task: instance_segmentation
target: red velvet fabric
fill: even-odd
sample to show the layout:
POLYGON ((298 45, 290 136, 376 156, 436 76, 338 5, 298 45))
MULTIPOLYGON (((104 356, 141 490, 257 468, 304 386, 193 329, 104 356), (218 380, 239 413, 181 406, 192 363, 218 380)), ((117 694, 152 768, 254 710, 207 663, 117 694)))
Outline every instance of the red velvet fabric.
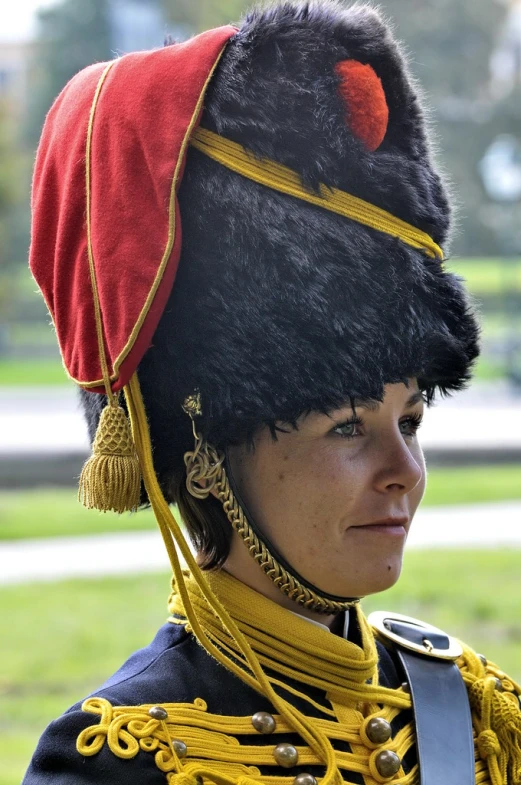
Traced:
MULTIPOLYGON (((123 56, 111 67, 100 93, 93 126, 91 208, 92 243, 109 371, 119 376, 111 385, 115 392, 129 380, 149 345, 173 285, 181 251, 181 224, 177 200, 175 241, 158 287, 140 329, 135 329, 159 270, 167 244, 171 185, 185 136, 209 74, 227 41, 237 30, 228 26, 210 30, 182 44, 123 56), (119 357, 119 372, 114 368, 119 357)), ((102 378, 96 331, 94 304, 87 257, 85 161, 88 118, 98 81, 107 63, 98 64, 85 68, 68 83, 52 106, 45 122, 35 164, 32 195, 32 235, 29 263, 53 317, 65 366, 73 379, 88 387, 102 378)), ((183 160, 177 185, 181 182, 183 160)))
POLYGON ((361 139, 369 150, 374 151, 382 144, 388 125, 389 112, 385 94, 381 81, 372 67, 355 60, 344 60, 336 64, 335 69, 341 80, 339 90, 346 108, 346 123, 357 137, 361 139))

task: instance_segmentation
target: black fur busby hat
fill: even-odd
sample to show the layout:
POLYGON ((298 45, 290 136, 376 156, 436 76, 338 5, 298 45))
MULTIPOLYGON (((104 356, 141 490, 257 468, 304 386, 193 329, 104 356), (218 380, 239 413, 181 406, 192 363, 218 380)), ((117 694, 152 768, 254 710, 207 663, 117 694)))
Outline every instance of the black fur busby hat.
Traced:
MULTIPOLYGON (((304 411, 332 409, 352 398, 382 398, 383 385, 416 377, 427 397, 457 390, 466 383, 477 352, 477 327, 460 280, 444 269, 443 262, 397 237, 266 186, 232 170, 193 147, 189 150, 179 198, 183 231, 180 267, 170 298, 138 371, 150 428, 156 472, 167 499, 172 500, 184 474, 183 454, 193 443, 190 421, 181 408, 185 397, 197 389, 201 394, 203 413, 198 426, 205 438, 218 448, 249 438, 260 425, 295 421, 304 411)), ((256 160, 275 162, 291 169, 312 194, 324 186, 362 199, 427 234, 438 246, 446 246, 451 223, 447 192, 434 166, 424 114, 399 47, 378 12, 365 5, 344 6, 331 0, 288 1, 250 12, 227 45, 207 91, 200 126, 244 147, 256 160), (371 67, 369 93, 365 83, 347 63, 371 67)), ((103 404, 101 396, 81 391, 92 435, 103 404)))

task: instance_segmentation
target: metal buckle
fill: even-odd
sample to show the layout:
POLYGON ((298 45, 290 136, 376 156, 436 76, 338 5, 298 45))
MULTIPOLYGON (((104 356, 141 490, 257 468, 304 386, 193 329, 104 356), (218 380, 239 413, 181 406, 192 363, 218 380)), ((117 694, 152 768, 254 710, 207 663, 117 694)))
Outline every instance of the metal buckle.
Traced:
POLYGON ((371 612, 368 618, 369 624, 383 637, 396 643, 405 648, 428 657, 446 660, 456 660, 463 654, 463 650, 459 642, 438 628, 411 617, 396 613, 381 611, 371 612), (402 622, 418 628, 424 632, 423 644, 416 643, 392 631, 386 624, 391 621, 402 622), (436 648, 429 638, 429 633, 437 633, 447 638, 450 646, 446 649, 436 648))

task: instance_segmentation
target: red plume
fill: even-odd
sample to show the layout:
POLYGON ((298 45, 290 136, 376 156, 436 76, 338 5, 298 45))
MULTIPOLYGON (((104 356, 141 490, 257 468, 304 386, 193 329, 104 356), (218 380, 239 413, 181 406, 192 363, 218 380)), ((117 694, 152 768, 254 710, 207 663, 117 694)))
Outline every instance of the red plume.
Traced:
POLYGON ((335 71, 340 78, 339 91, 344 103, 346 112, 346 123, 351 130, 365 145, 371 151, 375 151, 381 144, 387 131, 389 111, 384 90, 380 79, 370 65, 354 60, 342 60, 335 65, 335 71))

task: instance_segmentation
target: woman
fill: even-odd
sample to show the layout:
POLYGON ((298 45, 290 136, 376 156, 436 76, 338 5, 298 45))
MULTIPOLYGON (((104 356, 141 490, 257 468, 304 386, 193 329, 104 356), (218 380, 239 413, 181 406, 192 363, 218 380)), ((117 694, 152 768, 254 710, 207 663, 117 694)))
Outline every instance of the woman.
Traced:
POLYGON ((52 313, 66 369, 79 384, 95 450, 81 475, 80 494, 87 506, 123 511, 150 502, 164 536, 174 571, 169 620, 149 647, 135 654, 104 686, 48 727, 35 754, 24 783, 219 783, 409 783, 518 783, 521 769, 519 687, 483 658, 426 624, 386 614, 369 625, 359 608, 358 598, 389 588, 399 576, 405 539, 424 490, 425 468, 417 436, 424 407, 436 395, 464 387, 477 353, 477 326, 460 281, 442 267, 451 216, 445 188, 432 163, 424 117, 397 45, 376 11, 360 5, 347 9, 326 0, 314 3, 285 2, 251 13, 240 26, 210 31, 186 43, 93 66, 77 75, 59 96, 46 121, 35 168, 31 265, 52 313), (176 502, 198 557, 193 560, 167 504, 176 502), (175 542, 191 570, 181 571, 175 542))

